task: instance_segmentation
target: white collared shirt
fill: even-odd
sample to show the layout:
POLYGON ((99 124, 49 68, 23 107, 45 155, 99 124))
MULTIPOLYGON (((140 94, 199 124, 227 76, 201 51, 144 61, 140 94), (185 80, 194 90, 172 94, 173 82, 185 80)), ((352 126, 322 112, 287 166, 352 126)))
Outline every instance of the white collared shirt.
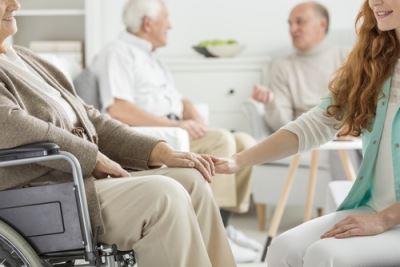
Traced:
POLYGON ((99 84, 102 109, 104 111, 112 104, 114 99, 116 98, 132 102, 144 110, 154 115, 164 117, 169 114, 174 114, 182 118, 183 106, 182 97, 176 89, 172 76, 161 62, 157 59, 150 43, 127 32, 123 32, 120 36, 120 38, 109 45, 96 57, 91 67, 91 71, 97 76, 99 84))

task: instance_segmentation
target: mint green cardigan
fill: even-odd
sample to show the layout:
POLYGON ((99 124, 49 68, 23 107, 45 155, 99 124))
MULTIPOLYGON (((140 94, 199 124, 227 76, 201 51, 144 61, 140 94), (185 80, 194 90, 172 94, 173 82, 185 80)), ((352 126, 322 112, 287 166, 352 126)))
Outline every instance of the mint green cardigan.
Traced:
MULTIPOLYGON (((357 177, 351 190, 343 202, 339 207, 338 210, 343 210, 352 209, 366 205, 370 198, 373 187, 373 180, 375 173, 376 162, 383 130, 385 121, 388 104, 391 88, 391 79, 389 79, 384 83, 383 90, 383 96, 378 101, 376 112, 376 116, 373 123, 373 127, 371 131, 366 130, 362 133, 363 153, 363 160, 358 173, 357 177)), ((400 201, 400 113, 398 110, 393 120, 392 133, 392 160, 395 184, 396 201, 400 201)), ((320 103, 320 107, 326 110, 331 102, 331 98, 327 98, 320 103)))

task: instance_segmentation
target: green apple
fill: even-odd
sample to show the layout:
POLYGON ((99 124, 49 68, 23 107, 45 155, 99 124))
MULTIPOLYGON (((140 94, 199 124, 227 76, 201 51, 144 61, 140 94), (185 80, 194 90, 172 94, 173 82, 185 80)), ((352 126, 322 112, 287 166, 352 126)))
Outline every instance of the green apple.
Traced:
POLYGON ((231 45, 238 44, 238 41, 234 39, 220 40, 222 39, 216 39, 212 40, 204 40, 199 42, 198 45, 199 47, 203 47, 206 48, 208 46, 214 46, 227 45, 231 45))

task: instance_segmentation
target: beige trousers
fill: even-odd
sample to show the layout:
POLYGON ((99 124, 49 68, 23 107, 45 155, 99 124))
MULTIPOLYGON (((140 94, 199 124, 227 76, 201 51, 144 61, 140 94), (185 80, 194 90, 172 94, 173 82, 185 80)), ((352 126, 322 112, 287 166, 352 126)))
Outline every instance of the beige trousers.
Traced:
MULTIPOLYGON (((216 200, 219 206, 225 209, 233 212, 242 213, 248 211, 250 199, 250 178, 252 170, 252 167, 242 168, 236 175, 224 175, 220 174, 215 176, 211 185, 216 200)), ((250 135, 243 133, 235 133, 233 134, 226 130, 222 129, 210 129, 205 136, 199 139, 191 141, 191 151, 196 153, 207 154, 223 157, 228 157, 236 153, 246 149, 256 144, 256 142, 250 135)))
POLYGON ((225 233, 220 216, 219 210, 213 198, 211 189, 202 176, 196 169, 173 168, 175 169, 162 168, 160 169, 130 173, 134 177, 97 180, 95 184, 105 225, 106 233, 99 237, 101 241, 110 244, 116 243, 120 250, 135 250, 139 267, 236 267, 225 233))

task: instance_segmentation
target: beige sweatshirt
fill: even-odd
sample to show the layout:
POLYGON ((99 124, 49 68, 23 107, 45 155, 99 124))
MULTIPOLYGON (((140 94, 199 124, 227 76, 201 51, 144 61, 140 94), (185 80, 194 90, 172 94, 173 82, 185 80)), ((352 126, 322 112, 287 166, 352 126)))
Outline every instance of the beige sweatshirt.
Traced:
POLYGON ((271 68, 270 77, 268 87, 274 92, 274 100, 265 106, 265 120, 268 127, 275 131, 284 125, 300 116, 303 113, 309 110, 320 103, 322 97, 328 95, 328 84, 334 73, 344 61, 347 55, 347 51, 330 45, 325 39, 321 44, 309 51, 305 52, 298 52, 274 63, 271 68))

